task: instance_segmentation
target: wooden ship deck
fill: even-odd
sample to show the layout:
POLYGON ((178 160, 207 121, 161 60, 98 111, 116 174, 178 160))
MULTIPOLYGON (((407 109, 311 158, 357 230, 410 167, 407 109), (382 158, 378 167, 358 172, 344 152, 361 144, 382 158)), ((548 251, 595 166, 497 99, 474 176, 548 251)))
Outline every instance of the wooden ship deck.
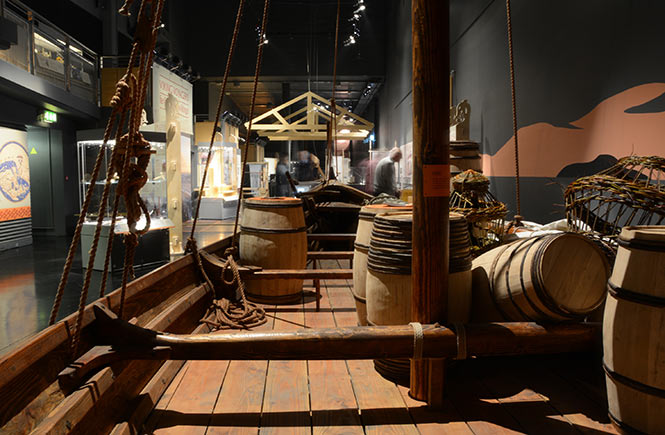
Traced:
MULTIPOLYGON (((288 433, 467 434, 500 433, 617 433, 607 417, 604 377, 598 353, 538 356, 482 358, 453 362, 447 372, 445 408, 435 411, 408 396, 408 389, 386 380, 375 371, 372 360, 324 361, 186 361, 161 397, 154 398, 155 405, 142 428, 138 424, 130 430, 151 433, 288 433)), ((357 322, 350 280, 328 280, 321 282, 320 311, 316 311, 313 287, 306 288, 302 302, 294 305, 265 306, 270 321, 258 328, 264 330, 289 331, 305 328, 355 326, 357 322)), ((321 260, 323 268, 346 268, 346 260, 321 260)), ((129 429, 129 424, 115 427, 129 429)), ((143 394, 149 393, 149 384, 143 394)))

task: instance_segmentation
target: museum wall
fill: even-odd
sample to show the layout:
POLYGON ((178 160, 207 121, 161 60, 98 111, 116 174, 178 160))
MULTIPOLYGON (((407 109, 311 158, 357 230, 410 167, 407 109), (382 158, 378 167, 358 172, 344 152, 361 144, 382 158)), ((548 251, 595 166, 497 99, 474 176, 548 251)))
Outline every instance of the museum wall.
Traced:
MULTIPOLYGON (((556 2, 513 0, 512 15, 516 76, 522 201, 522 214, 529 219, 545 222, 563 217, 563 188, 575 178, 592 174, 610 165, 623 155, 664 155, 665 105, 665 29, 660 21, 665 14, 665 2, 619 0, 612 2, 597 0, 578 1, 564 0, 556 2)), ((451 68, 455 71, 454 100, 468 99, 471 105, 471 139, 481 143, 484 173, 491 176, 493 192, 515 213, 512 121, 505 2, 482 0, 451 0, 451 68)))
POLYGON ((411 28, 411 0, 394 0, 391 8, 386 11, 386 28, 391 30, 386 34, 385 49, 386 53, 384 82, 376 97, 378 100, 377 149, 390 149, 396 144, 400 146, 412 141, 412 51, 411 28))

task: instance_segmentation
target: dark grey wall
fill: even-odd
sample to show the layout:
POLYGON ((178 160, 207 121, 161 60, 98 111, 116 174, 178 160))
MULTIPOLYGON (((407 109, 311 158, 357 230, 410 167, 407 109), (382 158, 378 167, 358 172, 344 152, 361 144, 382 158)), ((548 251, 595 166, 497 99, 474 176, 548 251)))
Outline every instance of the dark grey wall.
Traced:
POLYGON ((386 28, 390 29, 386 37, 385 81, 377 95, 378 102, 377 149, 391 149, 395 144, 399 146, 412 141, 412 51, 411 28, 411 0, 393 0, 386 12, 386 28))
MULTIPOLYGON (((610 2, 599 0, 562 0, 554 2, 545 0, 513 0, 512 11, 519 129, 542 122, 565 130, 576 129, 570 123, 576 121, 609 98, 638 85, 665 81, 665 28, 660 21, 665 14, 665 2, 642 0, 618 0, 610 2)), ((484 153, 494 155, 512 136, 512 124, 505 2, 494 0, 451 0, 451 68, 455 70, 454 96, 456 101, 467 98, 471 105, 471 139, 480 142, 484 153)), ((594 162, 568 166, 562 172, 568 176, 547 178, 533 177, 522 180, 522 214, 530 220, 547 221, 562 217, 563 205, 562 187, 577 177, 596 172, 602 165, 599 161, 610 162, 621 154, 594 162)), ((515 212, 514 180, 510 177, 492 177, 493 192, 515 212)), ((630 112, 662 113, 665 109, 665 98, 660 97, 630 112)), ((630 133, 628 133, 622 156, 631 153, 630 133)), ((520 138, 520 148, 530 146, 520 138)), ((586 162, 595 158, 592 154, 586 162)), ((523 167, 530 162, 522 162, 523 167)), ((547 146, 557 147, 556 143, 547 146)))

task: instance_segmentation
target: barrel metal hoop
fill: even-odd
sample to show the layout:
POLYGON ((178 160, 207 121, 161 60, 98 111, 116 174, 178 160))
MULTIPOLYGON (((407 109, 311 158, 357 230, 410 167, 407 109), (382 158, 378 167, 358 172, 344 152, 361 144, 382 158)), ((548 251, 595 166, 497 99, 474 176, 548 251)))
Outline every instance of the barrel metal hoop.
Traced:
POLYGON ((665 390, 642 383, 620 374, 608 368, 603 360, 603 368, 608 377, 614 381, 630 388, 644 393, 650 396, 652 396, 665 399, 665 390))
POLYGON ((607 285, 609 293, 616 298, 631 302, 650 306, 658 308, 662 308, 665 307, 665 298, 656 296, 648 295, 632 291, 615 285, 609 280, 607 285))
POLYGON ((506 321, 510 320, 503 309, 500 305, 496 299, 494 284, 494 280, 496 269, 499 259, 503 254, 511 245, 509 244, 504 246, 500 253, 498 253, 495 257, 490 268, 488 279, 489 284, 488 288, 490 295, 490 297, 496 309, 500 314, 506 321))
POLYGON ((354 248, 358 249, 365 253, 367 253, 369 251, 370 247, 367 245, 361 243, 355 242, 354 243, 354 248), (366 250, 367 252, 365 252, 366 250))
MULTIPOLYGON (((505 272, 505 283, 509 298, 513 306, 524 319, 531 322, 535 322, 535 320, 525 313, 519 305, 515 302, 510 286, 510 268, 512 259, 520 248, 532 239, 526 239, 517 243, 514 250, 510 254, 507 262, 508 266, 505 272)), ((522 284, 522 294, 525 294, 524 286, 522 284)))
POLYGON ((608 415, 612 423, 619 429, 621 434, 640 435, 649 435, 621 421, 617 418, 608 410, 608 415))
POLYGON ((458 323, 454 323, 453 327, 456 333, 457 354, 455 358, 457 360, 463 360, 468 358, 467 343, 467 337, 465 328, 464 324, 458 323))
POLYGON ((618 236, 617 241, 618 245, 624 248, 629 249, 634 249, 650 251, 657 252, 665 252, 665 244, 661 242, 653 242, 642 240, 625 240, 618 236))
MULTIPOLYGON (((531 273, 536 279, 533 280, 533 284, 534 290, 545 307, 554 313, 566 318, 573 319, 580 316, 567 310, 555 301, 547 291, 540 285, 544 282, 542 277, 541 268, 537 266, 543 263, 540 261, 533 261, 531 267, 531 273)), ((541 244, 538 248, 533 259, 542 259, 547 248, 548 244, 541 244)), ((544 235, 540 238, 548 237, 544 235)))
POLYGON ((266 234, 287 234, 298 233, 307 231, 307 227, 302 227, 290 229, 268 229, 249 227, 240 225, 241 232, 259 233, 266 234))
MULTIPOLYGON (((519 277, 523 295, 529 305, 541 318, 546 319, 551 317, 539 308, 536 303, 532 301, 526 289, 524 281, 524 273, 527 255, 536 242, 540 241, 545 236, 537 236, 534 241, 527 247, 521 260, 519 277)), ((535 292, 538 297, 549 310, 550 308, 547 302, 543 297, 542 290, 539 284, 540 279, 532 279, 532 284, 535 292)), ((538 262, 534 261, 532 262, 531 273, 534 276, 534 265, 538 262)), ((539 257, 537 249, 534 260, 539 257)))
POLYGON ((422 324, 418 322, 412 322, 408 324, 413 328, 414 334, 414 344, 413 359, 419 360, 422 359, 423 352, 424 336, 422 324))

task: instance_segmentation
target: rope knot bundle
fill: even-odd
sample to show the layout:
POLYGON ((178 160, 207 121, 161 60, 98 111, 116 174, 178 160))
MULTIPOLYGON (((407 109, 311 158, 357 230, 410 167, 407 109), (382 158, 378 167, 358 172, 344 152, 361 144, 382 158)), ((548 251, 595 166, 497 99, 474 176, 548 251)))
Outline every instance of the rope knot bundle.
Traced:
MULTIPOLYGON (((131 94, 132 86, 127 83, 127 75, 117 82, 116 87, 115 93, 110 102, 111 107, 116 110, 125 110, 131 106, 133 102, 133 99, 131 94)), ((130 74, 129 79, 133 85, 136 85, 136 80, 135 76, 130 74)))

